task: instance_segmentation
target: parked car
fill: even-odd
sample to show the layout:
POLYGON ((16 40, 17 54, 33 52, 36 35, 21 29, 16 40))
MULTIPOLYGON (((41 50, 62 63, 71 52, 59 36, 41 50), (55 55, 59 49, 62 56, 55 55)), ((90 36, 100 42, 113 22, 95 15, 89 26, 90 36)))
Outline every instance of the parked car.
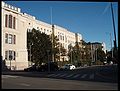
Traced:
POLYGON ((66 64, 59 70, 72 70, 76 68, 75 65, 71 64, 66 64))
POLYGON ((34 65, 28 68, 25 68, 24 71, 37 71, 37 67, 34 65))
MULTIPOLYGON (((50 71, 55 71, 59 70, 58 64, 55 62, 51 62, 49 63, 50 67, 50 71)), ((43 65, 41 65, 38 69, 38 71, 48 71, 48 63, 47 63, 43 65)))

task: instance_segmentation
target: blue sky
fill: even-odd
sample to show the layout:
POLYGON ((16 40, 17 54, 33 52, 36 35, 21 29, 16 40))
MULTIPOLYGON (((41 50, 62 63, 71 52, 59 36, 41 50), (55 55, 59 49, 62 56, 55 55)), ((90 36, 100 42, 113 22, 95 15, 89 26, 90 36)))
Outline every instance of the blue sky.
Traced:
MULTIPOLYGON (((72 32, 78 33, 82 34, 83 39, 87 42, 105 42, 106 46, 106 48, 109 50, 111 48, 110 41, 110 32, 112 35, 112 40, 114 40, 114 36, 113 29, 111 11, 110 6, 110 2, 75 2, 71 1, 67 2, 63 1, 4 1, 7 2, 7 3, 20 8, 22 12, 27 13, 36 17, 36 19, 49 23, 51 23, 50 12, 50 7, 52 7, 52 20, 53 24, 55 24, 65 28, 72 32)), ((118 2, 113 2, 113 8, 114 14, 115 24, 117 39, 117 46, 118 44, 118 2)))

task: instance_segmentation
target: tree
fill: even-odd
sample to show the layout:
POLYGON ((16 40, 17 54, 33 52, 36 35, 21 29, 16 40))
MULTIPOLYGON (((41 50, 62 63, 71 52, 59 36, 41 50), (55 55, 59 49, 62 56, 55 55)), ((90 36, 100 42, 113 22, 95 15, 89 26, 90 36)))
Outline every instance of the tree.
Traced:
POLYGON ((48 58, 47 50, 51 51, 49 53, 49 59, 51 59, 52 47, 51 48, 52 44, 50 40, 50 37, 44 33, 42 33, 39 31, 33 28, 31 32, 27 32, 27 46, 29 50, 28 52, 29 56, 30 59, 30 45, 31 47, 31 61, 35 63, 36 64, 42 65, 41 64, 43 61, 44 63, 47 62, 48 58))
POLYGON ((101 60, 99 61, 104 62, 106 58, 106 54, 105 53, 102 49, 99 48, 95 51, 97 51, 97 60, 101 60))
MULTIPOLYGON (((58 43, 59 39, 57 37, 57 35, 56 37, 53 33, 53 36, 51 33, 50 38, 51 44, 52 42, 52 35, 53 37, 53 47, 51 47, 52 49, 52 53, 54 56, 54 61, 57 61, 59 58, 59 41, 58 43)), ((53 61, 53 60, 52 59, 52 61, 53 61)))
POLYGON ((114 46, 110 51, 108 51, 106 55, 107 57, 107 62, 110 63, 110 61, 113 61, 113 63, 118 63, 118 50, 119 49, 115 50, 114 46), (113 53, 113 57, 112 58, 112 53, 113 53), (112 51, 113 49, 113 52, 112 51))
POLYGON ((61 44, 60 42, 59 44, 59 39, 57 38, 58 37, 53 34, 51 34, 50 39, 52 43, 52 35, 53 37, 53 44, 52 53, 54 54, 54 58, 55 60, 54 61, 58 62, 56 61, 60 60, 60 56, 66 56, 66 50, 61 44))

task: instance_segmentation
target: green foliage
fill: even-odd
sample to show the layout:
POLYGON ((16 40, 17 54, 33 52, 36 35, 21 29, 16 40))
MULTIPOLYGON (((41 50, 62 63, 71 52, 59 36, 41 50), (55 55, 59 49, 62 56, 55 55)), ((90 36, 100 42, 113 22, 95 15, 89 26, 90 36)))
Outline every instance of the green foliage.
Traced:
POLYGON ((31 52, 32 56, 31 57, 31 61, 35 63, 36 64, 41 64, 43 62, 47 62, 48 57, 47 54, 47 50, 51 51, 49 53, 49 59, 51 59, 52 45, 51 40, 50 42, 50 37, 49 36, 45 34, 40 32, 40 31, 33 29, 32 28, 32 32, 27 32, 27 46, 29 50, 28 52, 29 56, 30 59, 30 44, 31 46, 31 52))
POLYGON ((105 61, 106 56, 105 52, 101 49, 97 49, 97 60, 100 60, 101 62, 105 61))
POLYGON ((72 61, 74 65, 75 64, 79 66, 82 65, 86 64, 90 65, 92 60, 91 57, 91 53, 90 55, 91 50, 90 49, 88 45, 87 47, 87 43, 83 40, 80 41, 82 42, 76 42, 76 45, 73 47, 70 46, 69 49, 68 55, 70 59, 70 62, 72 57, 72 61), (71 52, 71 50, 72 50, 72 51, 71 52), (71 56, 71 54, 72 54, 72 55, 71 56))
POLYGON ((65 56, 66 52, 66 50, 61 46, 60 46, 58 41, 59 41, 57 37, 55 36, 53 36, 53 48, 52 45, 52 35, 49 35, 51 36, 44 34, 46 33, 42 33, 39 31, 34 29, 33 28, 31 32, 27 32, 27 42, 28 54, 29 56, 28 57, 30 61, 30 45, 31 47, 31 61, 38 65, 39 63, 39 66, 42 62, 46 63, 48 60, 48 54, 49 56, 49 60, 53 61, 52 58, 52 54, 54 54, 55 61, 59 60, 60 56, 60 52, 61 52, 61 56, 65 56), (49 54, 48 52, 49 49, 49 54))

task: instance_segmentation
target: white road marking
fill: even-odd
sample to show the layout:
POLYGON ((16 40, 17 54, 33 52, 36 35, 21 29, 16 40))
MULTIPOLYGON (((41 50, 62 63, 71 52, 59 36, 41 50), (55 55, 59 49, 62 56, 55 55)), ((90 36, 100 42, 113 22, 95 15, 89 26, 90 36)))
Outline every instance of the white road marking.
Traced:
POLYGON ((54 75, 56 74, 51 74, 49 75, 46 76, 49 77, 54 75))
POLYGON ((68 74, 62 74, 64 75, 60 75, 59 77, 63 77, 67 75, 68 74))
POLYGON ((20 76, 16 76, 6 75, 2 75, 2 78, 16 78, 20 76))
POLYGON ((83 78, 84 78, 88 75, 86 74, 85 74, 80 77, 83 78))
POLYGON ((65 77, 70 77, 74 75, 75 74, 71 74, 65 77))
POLYGON ((92 79, 94 79, 94 74, 91 74, 89 78, 92 79))
POLYGON ((61 73, 60 74, 56 74, 52 77, 56 77, 61 75, 61 73))
POLYGON ((20 85, 25 86, 30 86, 30 85, 25 83, 21 83, 20 85))
POLYGON ((72 77, 75 78, 76 78, 80 76, 80 74, 76 74, 76 75, 72 77))

